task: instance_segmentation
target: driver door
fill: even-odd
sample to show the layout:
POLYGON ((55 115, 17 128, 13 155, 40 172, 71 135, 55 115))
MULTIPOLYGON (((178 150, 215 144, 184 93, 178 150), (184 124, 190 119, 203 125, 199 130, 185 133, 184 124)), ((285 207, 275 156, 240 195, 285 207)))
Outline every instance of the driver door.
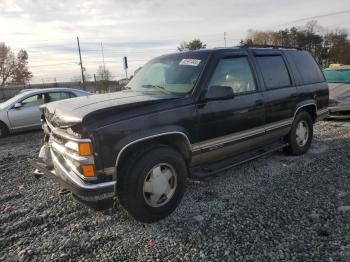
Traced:
POLYGON ((40 117, 41 115, 39 108, 44 102, 44 94, 41 93, 30 96, 19 102, 22 106, 18 108, 11 108, 8 113, 9 120, 13 129, 28 129, 40 127, 41 125, 40 117))
POLYGON ((265 115, 262 92, 259 88, 256 76, 250 63, 248 54, 245 51, 238 54, 218 56, 216 66, 208 84, 207 90, 221 86, 231 87, 235 96, 229 99, 203 100, 197 106, 199 117, 199 137, 201 142, 195 145, 195 149, 201 151, 200 162, 206 162, 226 157, 247 150, 256 145, 257 139, 263 137, 264 133, 265 115))

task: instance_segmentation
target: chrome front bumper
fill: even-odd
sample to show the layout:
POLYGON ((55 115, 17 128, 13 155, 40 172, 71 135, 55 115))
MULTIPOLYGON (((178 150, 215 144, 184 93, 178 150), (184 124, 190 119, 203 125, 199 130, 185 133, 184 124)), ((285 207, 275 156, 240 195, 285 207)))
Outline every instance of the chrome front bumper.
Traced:
POLYGON ((67 170, 64 166, 52 152, 50 148, 50 153, 51 161, 50 165, 52 164, 54 168, 50 168, 50 166, 42 161, 38 160, 30 160, 31 165, 44 175, 54 179, 64 188, 68 190, 81 199, 87 201, 96 201, 113 198, 115 195, 115 181, 105 182, 98 183, 93 181, 86 181, 82 179, 79 175, 72 170, 67 170))

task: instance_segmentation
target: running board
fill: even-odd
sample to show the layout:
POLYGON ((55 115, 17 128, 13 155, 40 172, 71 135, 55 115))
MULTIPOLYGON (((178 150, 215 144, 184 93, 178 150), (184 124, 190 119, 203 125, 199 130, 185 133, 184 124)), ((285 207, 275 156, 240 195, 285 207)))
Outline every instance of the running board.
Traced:
POLYGON ((286 143, 275 143, 270 145, 247 152, 233 157, 229 157, 222 160, 219 160, 215 162, 190 169, 190 178, 195 179, 199 179, 207 177, 227 170, 231 168, 241 164, 260 157, 281 149, 289 145, 286 143))

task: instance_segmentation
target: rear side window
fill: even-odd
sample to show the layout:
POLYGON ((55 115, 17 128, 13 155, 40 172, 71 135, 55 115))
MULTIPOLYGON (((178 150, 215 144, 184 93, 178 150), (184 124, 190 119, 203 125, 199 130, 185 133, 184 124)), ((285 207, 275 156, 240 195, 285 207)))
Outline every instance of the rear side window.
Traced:
POLYGON ((304 51, 295 51, 297 52, 292 52, 291 51, 290 56, 296 67, 302 79, 302 84, 308 84, 317 83, 325 81, 325 80, 320 69, 318 65, 311 55, 308 52, 304 51))
POLYGON ((258 63, 263 76, 264 82, 267 89, 272 89, 286 87, 291 86, 291 83, 290 76, 282 56, 277 55, 275 56, 260 56, 256 57, 256 59, 258 63))
POLYGON ((53 93, 48 93, 48 98, 49 102, 59 101, 60 100, 67 99, 73 97, 71 94, 72 93, 66 92, 51 92, 53 93))

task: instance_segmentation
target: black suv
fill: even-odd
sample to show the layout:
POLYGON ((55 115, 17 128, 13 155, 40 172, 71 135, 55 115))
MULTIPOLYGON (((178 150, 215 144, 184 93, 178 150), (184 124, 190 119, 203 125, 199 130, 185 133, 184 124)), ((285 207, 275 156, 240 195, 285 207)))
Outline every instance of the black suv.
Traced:
POLYGON ((78 199, 90 205, 101 207, 117 198, 135 219, 145 222, 154 222, 167 216, 177 207, 183 195, 187 178, 202 178, 273 151, 284 148, 287 153, 294 155, 303 154, 309 149, 313 135, 313 123, 327 114, 329 90, 325 79, 316 62, 308 52, 292 49, 270 48, 227 48, 221 49, 209 49, 164 55, 148 62, 134 77, 124 91, 113 93, 79 98, 47 104, 42 107, 45 137, 38 161, 33 161, 36 177, 45 174, 55 179, 78 199))

